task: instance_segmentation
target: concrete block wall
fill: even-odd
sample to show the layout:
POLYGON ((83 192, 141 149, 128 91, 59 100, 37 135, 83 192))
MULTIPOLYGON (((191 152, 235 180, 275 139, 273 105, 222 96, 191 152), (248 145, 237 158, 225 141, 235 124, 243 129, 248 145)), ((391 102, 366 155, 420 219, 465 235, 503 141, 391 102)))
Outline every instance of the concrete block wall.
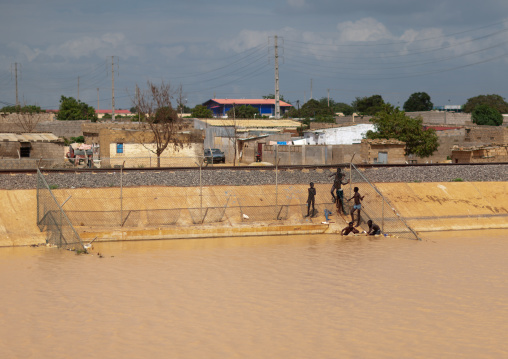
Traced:
POLYGON ((467 146, 476 145, 497 143, 498 144, 508 144, 508 128, 501 126, 477 126, 473 127, 467 127, 465 130, 465 139, 464 141, 467 146))
POLYGON ((277 152, 274 145, 265 145, 263 148, 263 161, 275 164, 276 160, 280 158, 279 165, 317 165, 328 164, 330 165, 350 162, 355 152, 354 163, 361 163, 360 144, 353 145, 321 145, 289 146, 278 146, 277 152))
POLYGON ((361 149, 361 158, 363 162, 369 164, 378 163, 379 159, 379 152, 386 152, 388 157, 388 164, 402 164, 406 163, 407 159, 405 153, 405 145, 401 145, 391 144, 380 145, 370 144, 366 142, 362 142, 361 149))
MULTIPOLYGON (((116 153, 116 143, 111 143, 109 149, 110 156, 106 158, 101 156, 101 167, 122 165, 125 160, 125 167, 157 167, 157 157, 150 149, 155 150, 155 145, 144 145, 137 143, 124 143, 123 154, 116 153)), ((165 167, 178 166, 197 166, 195 162, 199 163, 200 158, 203 154, 203 145, 194 143, 189 146, 185 146, 182 148, 176 149, 169 145, 160 157, 161 166, 165 167)))
POLYGON ((412 118, 415 118, 419 116, 422 118, 424 124, 454 125, 463 126, 472 124, 471 119, 471 114, 465 113, 460 113, 441 111, 423 111, 419 112, 406 112, 406 115, 412 118))

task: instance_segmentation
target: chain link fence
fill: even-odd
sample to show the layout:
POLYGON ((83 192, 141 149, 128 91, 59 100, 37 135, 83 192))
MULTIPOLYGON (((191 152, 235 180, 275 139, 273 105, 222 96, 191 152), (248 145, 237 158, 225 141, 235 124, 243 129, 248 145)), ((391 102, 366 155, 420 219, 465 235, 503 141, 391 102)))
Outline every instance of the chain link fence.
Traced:
MULTIPOLYGON (((42 176, 38 181, 38 194, 39 206, 42 216, 38 218, 41 225, 56 224, 56 228, 77 226, 98 228, 102 227, 157 228, 164 226, 175 226, 212 225, 225 222, 230 224, 241 223, 250 223, 257 225, 271 225, 283 221, 294 224, 319 223, 325 221, 325 209, 336 214, 337 210, 331 199, 332 179, 327 183, 315 183, 316 193, 314 210, 307 208, 308 184, 279 184, 279 170, 257 170, 239 169, 234 171, 234 183, 243 185, 232 185, 226 176, 215 185, 211 186, 204 185, 201 180, 201 169, 199 185, 182 187, 182 183, 172 183, 168 181, 163 185, 147 185, 123 187, 125 175, 122 166, 119 170, 106 174, 108 187, 98 188, 92 191, 85 188, 74 188, 71 192, 63 188, 52 192, 42 176), (252 185, 250 178, 252 171, 265 173, 268 180, 262 185, 252 185), (65 203, 65 214, 58 203, 65 203), (48 213, 47 218, 42 218, 48 213)), ((351 163, 348 176, 350 183, 344 186, 344 205, 347 215, 330 220, 340 224, 351 220, 352 201, 346 201, 353 196, 353 188, 358 186, 360 193, 364 198, 360 215, 362 228, 367 229, 366 222, 370 219, 381 227, 382 232, 404 238, 418 239, 417 233, 410 228, 389 202, 373 184, 351 163)), ((58 230, 53 234, 55 243, 78 242, 80 238, 74 239, 65 234, 65 241, 58 239, 58 230)), ((329 172, 321 174, 328 182, 329 172)))
MULTIPOLYGON (((393 235, 401 238, 416 239, 420 240, 419 236, 413 229, 409 227, 404 219, 391 204, 387 198, 383 196, 373 183, 371 183, 355 165, 351 163, 350 168, 350 183, 345 191, 345 195, 349 200, 353 195, 354 187, 358 187, 360 195, 365 197, 362 202, 361 215, 363 224, 369 220, 379 225, 382 233, 393 235)), ((347 207, 350 214, 352 208, 352 203, 348 203, 347 207)))
POLYGON ((60 248, 75 250, 83 250, 84 247, 79 235, 75 230, 69 219, 59 203, 53 194, 51 189, 41 172, 37 169, 37 222, 38 226, 41 231, 45 230, 47 233, 47 243, 58 246, 60 248))
POLYGON ((173 186, 169 183, 163 186, 139 186, 123 187, 125 174, 122 170, 108 175, 109 188, 98 188, 91 191, 85 188, 72 188, 72 193, 64 188, 54 191, 59 204, 65 201, 65 212, 73 225, 83 227, 132 227, 187 226, 220 223, 220 222, 271 224, 283 221, 300 224, 305 223, 320 223, 324 220, 324 208, 332 210, 334 205, 330 201, 329 184, 316 184, 317 192, 314 212, 307 210, 307 185, 278 184, 277 171, 266 170, 267 177, 275 179, 273 183, 253 186, 248 184, 253 171, 259 172, 265 170, 235 170, 235 182, 247 185, 230 185, 225 177, 223 185, 206 186, 201 183, 197 186, 182 187, 177 185, 173 186))

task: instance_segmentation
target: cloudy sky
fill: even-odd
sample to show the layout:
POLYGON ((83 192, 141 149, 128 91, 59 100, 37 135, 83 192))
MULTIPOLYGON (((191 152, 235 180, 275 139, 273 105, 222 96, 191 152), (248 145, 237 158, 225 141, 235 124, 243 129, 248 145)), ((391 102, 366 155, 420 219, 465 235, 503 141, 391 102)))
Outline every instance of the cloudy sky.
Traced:
POLYGON ((426 91, 435 105, 462 104, 472 96, 495 93, 508 98, 508 0, 429 0, 425 1, 399 0, 265 0, 251 1, 229 0, 155 0, 137 1, 79 0, 1 0, 0 7, 0 106, 15 104, 15 69, 17 64, 19 101, 49 109, 58 108, 61 95, 77 97, 79 76, 79 99, 96 107, 111 109, 112 87, 112 55, 114 62, 115 108, 131 108, 136 84, 143 88, 149 80, 155 82, 165 81, 176 87, 182 84, 188 107, 192 107, 212 98, 257 98, 274 93, 275 35, 278 43, 281 94, 293 104, 330 95, 335 101, 350 103, 357 97, 379 94, 388 102, 401 107, 411 93, 426 91))

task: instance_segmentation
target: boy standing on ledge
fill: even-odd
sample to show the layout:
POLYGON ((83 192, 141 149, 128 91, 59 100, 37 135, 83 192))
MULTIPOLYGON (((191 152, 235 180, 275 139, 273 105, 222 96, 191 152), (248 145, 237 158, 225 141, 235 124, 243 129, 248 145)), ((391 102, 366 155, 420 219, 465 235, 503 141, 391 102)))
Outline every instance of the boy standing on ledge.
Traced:
POLYGON ((315 200, 316 190, 314 187, 314 183, 312 182, 310 182, 310 188, 308 188, 308 194, 307 205, 308 211, 306 216, 307 218, 310 214, 310 207, 312 204, 312 213, 311 217, 314 216, 315 207, 315 200))
POLYGON ((361 202, 364 198, 364 196, 361 196, 359 192, 359 188, 358 187, 354 187, 354 194, 352 198, 348 199, 349 202, 352 199, 354 199, 354 204, 353 208, 351 212, 351 217, 353 224, 354 222, 354 215, 355 211, 358 211, 358 218, 356 226, 357 227, 359 226, 360 222, 361 202))

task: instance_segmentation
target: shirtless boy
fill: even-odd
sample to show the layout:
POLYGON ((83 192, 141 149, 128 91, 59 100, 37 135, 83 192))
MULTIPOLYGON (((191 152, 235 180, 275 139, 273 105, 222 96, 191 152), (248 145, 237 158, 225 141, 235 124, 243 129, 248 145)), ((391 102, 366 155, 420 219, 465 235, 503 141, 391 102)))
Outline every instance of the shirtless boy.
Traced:
POLYGON ((353 226, 353 222, 349 222, 348 226, 342 229, 341 233, 343 236, 347 235, 352 232, 354 234, 356 234, 360 232, 353 226))
POLYGON ((308 188, 308 192, 307 207, 308 211, 306 216, 307 218, 310 214, 310 208, 312 205, 312 213, 311 217, 315 216, 314 215, 315 209, 315 200, 316 190, 314 187, 314 183, 312 182, 310 182, 310 188, 308 188))
POLYGON ((332 199, 334 203, 336 203, 337 210, 340 214, 341 210, 346 216, 346 212, 343 203, 343 189, 340 187, 349 183, 349 179, 345 182, 343 182, 343 178, 345 177, 345 174, 341 173, 341 169, 337 167, 337 171, 336 173, 329 176, 330 177, 335 176, 334 178, 334 182, 331 189, 332 199), (335 192, 336 190, 336 194, 335 196, 335 192))
POLYGON ((361 202, 364 198, 364 196, 361 196, 359 192, 359 188, 358 187, 354 187, 354 196, 347 200, 349 201, 354 198, 354 204, 353 209, 351 212, 351 217, 353 224, 354 222, 354 214, 356 210, 358 213, 358 218, 356 226, 357 227, 359 226, 360 222, 361 202))
POLYGON ((369 235, 379 235, 381 234, 381 230, 379 226, 376 224, 371 221, 373 220, 369 220, 367 223, 369 227, 369 229, 367 233, 369 235))

